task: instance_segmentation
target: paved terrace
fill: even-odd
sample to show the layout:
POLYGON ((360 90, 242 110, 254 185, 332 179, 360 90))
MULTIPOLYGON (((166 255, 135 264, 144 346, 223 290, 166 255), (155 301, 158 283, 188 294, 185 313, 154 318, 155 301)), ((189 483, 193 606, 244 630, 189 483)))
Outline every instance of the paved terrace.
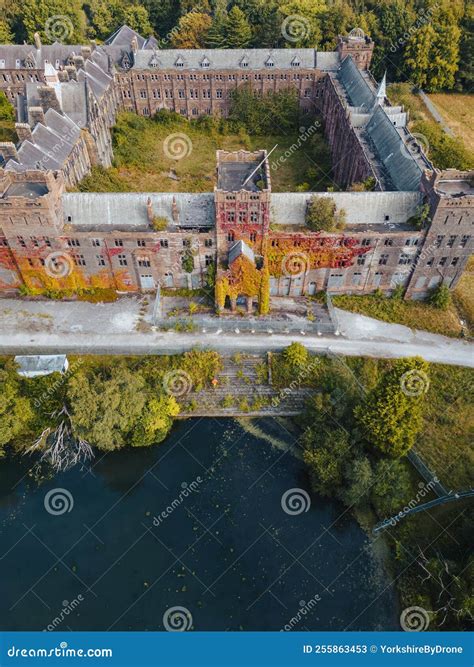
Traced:
POLYGON ((5 354, 126 354, 131 355, 180 353, 197 346, 211 347, 223 353, 247 352, 256 354, 272 350, 281 350, 293 341, 302 342, 311 352, 324 353, 330 352, 343 355, 394 358, 418 355, 430 361, 474 368, 474 345, 469 342, 411 329, 404 326, 391 324, 336 309, 340 335, 297 334, 244 333, 225 332, 221 325, 204 332, 183 333, 135 329, 139 323, 149 317, 152 304, 146 305, 143 297, 124 297, 111 304, 93 304, 81 302, 30 301, 7 299, 0 300, 0 353, 5 354))

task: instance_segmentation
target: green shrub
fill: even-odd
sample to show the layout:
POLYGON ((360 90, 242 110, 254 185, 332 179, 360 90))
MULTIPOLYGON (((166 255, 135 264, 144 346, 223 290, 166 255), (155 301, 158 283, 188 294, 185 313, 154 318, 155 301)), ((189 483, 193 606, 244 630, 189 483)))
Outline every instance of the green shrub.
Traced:
POLYGON ((162 216, 154 216, 151 224, 154 230, 157 231, 162 231, 166 229, 168 225, 168 220, 166 217, 162 216))
POLYGON ((452 299, 451 294, 446 284, 441 284, 433 289, 429 297, 429 303, 439 309, 446 311, 449 307, 451 303, 452 299))

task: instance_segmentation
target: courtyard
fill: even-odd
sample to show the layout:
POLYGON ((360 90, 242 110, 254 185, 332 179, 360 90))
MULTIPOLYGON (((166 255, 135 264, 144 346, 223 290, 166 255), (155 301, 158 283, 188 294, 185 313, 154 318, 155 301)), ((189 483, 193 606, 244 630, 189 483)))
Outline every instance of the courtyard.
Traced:
POLYGON ((265 135, 251 135, 242 129, 238 132, 220 131, 198 122, 178 117, 162 123, 156 118, 150 119, 127 113, 120 113, 114 131, 114 165, 111 169, 94 168, 93 172, 80 183, 78 190, 85 192, 108 192, 119 191, 142 192, 211 192, 216 184, 216 150, 235 151, 241 149, 250 151, 275 149, 270 157, 270 169, 273 192, 313 191, 325 191, 332 185, 329 149, 324 139, 322 129, 317 121, 308 121, 293 133, 265 135))

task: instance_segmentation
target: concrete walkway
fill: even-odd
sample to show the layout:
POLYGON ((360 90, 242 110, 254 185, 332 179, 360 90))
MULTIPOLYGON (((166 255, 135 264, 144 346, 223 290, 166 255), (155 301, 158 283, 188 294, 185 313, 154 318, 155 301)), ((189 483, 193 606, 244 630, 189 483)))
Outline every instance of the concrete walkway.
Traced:
POLYGON ((474 344, 465 341, 413 330, 401 325, 394 325, 337 309, 341 335, 311 336, 260 333, 240 334, 219 332, 218 319, 214 330, 198 331, 191 333, 136 331, 135 327, 140 320, 140 309, 144 310, 143 297, 127 297, 110 304, 92 304, 81 302, 29 301, 6 299, 0 300, 0 354, 35 353, 106 354, 162 354, 179 353, 197 346, 211 347, 221 352, 230 353, 238 351, 260 353, 269 350, 281 350, 293 341, 300 341, 312 352, 331 352, 342 355, 393 358, 418 355, 429 361, 470 367, 474 367, 474 344))

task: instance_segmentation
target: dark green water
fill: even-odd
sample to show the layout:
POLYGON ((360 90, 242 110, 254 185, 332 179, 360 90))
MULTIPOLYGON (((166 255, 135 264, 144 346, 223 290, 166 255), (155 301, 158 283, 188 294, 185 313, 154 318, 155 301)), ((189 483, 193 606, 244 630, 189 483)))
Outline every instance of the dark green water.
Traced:
MULTIPOLYGON (((25 474, 31 462, 24 458, 1 462, 0 520, 2 568, 1 629, 36 630, 45 628, 59 617, 58 630, 162 630, 164 613, 171 607, 183 606, 192 614, 194 630, 280 630, 295 617, 294 630, 399 629, 397 597, 364 532, 340 504, 310 494, 312 503, 308 511, 289 516, 281 507, 282 494, 295 487, 310 492, 303 464, 292 455, 246 432, 233 420, 198 419, 179 422, 166 442, 156 447, 112 453, 95 459, 91 470, 74 469, 38 485, 25 474), (54 515, 45 510, 45 494, 60 487, 72 495, 73 506, 70 512, 54 515), (156 526, 152 521, 175 500, 174 509, 156 526), (193 482, 194 492, 183 495, 193 482)), ((276 424, 260 419, 261 430, 273 431, 276 424)), ((290 439, 282 429, 277 437, 290 439)))

